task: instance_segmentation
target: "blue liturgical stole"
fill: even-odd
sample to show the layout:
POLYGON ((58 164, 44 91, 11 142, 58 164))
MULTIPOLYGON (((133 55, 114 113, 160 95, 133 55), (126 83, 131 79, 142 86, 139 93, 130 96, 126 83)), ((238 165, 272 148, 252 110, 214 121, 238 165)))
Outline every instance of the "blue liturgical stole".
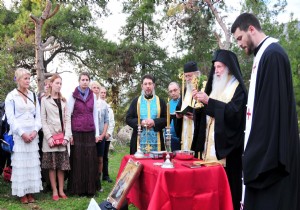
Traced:
MULTIPOLYGON (((147 99, 143 97, 145 96, 140 96, 138 100, 138 102, 140 105, 140 115, 141 121, 145 119, 152 119, 159 118, 161 113, 160 101, 158 97, 159 96, 155 96, 151 99, 147 99)), ((160 134, 159 132, 155 132, 153 127, 151 128, 147 128, 143 127, 142 130, 140 138, 140 148, 144 153, 148 153, 151 151, 160 151, 161 149, 160 134)))
MULTIPOLYGON (((169 101, 170 107, 170 114, 174 114, 175 116, 176 107, 179 101, 179 97, 177 100, 173 100, 173 99, 169 101)), ((171 137, 174 138, 178 139, 177 135, 176 137, 176 132, 174 126, 174 121, 172 118, 170 126, 171 137)))

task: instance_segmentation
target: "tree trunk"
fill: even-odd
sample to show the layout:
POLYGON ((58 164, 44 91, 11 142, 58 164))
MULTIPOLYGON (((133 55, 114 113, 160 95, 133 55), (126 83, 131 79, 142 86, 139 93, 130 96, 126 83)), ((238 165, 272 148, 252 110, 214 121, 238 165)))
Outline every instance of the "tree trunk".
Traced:
POLYGON ((43 92, 44 90, 44 84, 46 69, 45 71, 44 60, 44 52, 54 48, 48 48, 46 47, 54 42, 54 37, 49 37, 45 43, 42 42, 42 28, 46 20, 50 18, 55 15, 58 11, 60 6, 58 3, 55 8, 51 13, 52 4, 50 0, 47 0, 47 3, 45 8, 41 16, 41 17, 38 18, 31 14, 30 13, 30 18, 34 21, 35 25, 35 68, 37 76, 38 90, 38 92, 43 92))
POLYGON ((41 37, 42 26, 43 26, 40 21, 35 23, 35 65, 37 75, 38 91, 39 92, 43 92, 44 90, 44 84, 43 84, 45 79, 44 72, 45 74, 44 59, 44 52, 41 45, 42 42, 41 37))

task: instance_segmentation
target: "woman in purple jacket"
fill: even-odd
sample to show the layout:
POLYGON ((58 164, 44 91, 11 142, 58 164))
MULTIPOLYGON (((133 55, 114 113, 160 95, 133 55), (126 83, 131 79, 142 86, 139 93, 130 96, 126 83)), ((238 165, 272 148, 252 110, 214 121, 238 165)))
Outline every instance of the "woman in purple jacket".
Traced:
POLYGON ((96 105, 97 98, 89 88, 90 76, 84 72, 79 74, 79 85, 74 91, 68 102, 69 109, 71 116, 72 137, 70 141, 71 145, 71 154, 70 158, 71 170, 68 185, 69 192, 72 194, 83 195, 94 195, 99 188, 98 158, 97 157, 96 143, 99 139, 98 117, 98 113, 96 105))

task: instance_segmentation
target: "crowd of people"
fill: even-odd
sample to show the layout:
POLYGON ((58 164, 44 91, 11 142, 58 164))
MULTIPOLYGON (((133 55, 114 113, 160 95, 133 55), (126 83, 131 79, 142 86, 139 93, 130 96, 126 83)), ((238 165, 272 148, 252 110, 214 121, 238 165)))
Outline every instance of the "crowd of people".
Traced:
POLYGON ((52 199, 55 201, 68 198, 64 190, 65 175, 68 174, 68 181, 67 190, 69 194, 94 196, 97 191, 103 191, 101 187, 101 179, 111 182, 108 172, 108 154, 109 144, 105 146, 106 142, 110 142, 114 128, 114 116, 112 110, 105 100, 106 98, 106 91, 100 98, 100 90, 107 91, 96 82, 90 83, 90 76, 84 72, 79 74, 79 85, 75 89, 69 99, 64 98, 61 93, 62 79, 58 74, 54 74, 50 79, 45 81, 45 91, 37 95, 29 89, 30 81, 30 71, 19 67, 15 72, 15 79, 18 86, 7 95, 5 102, 5 115, 10 126, 9 133, 13 135, 14 143, 13 151, 10 158, 11 162, 6 163, 12 167, 11 182, 12 194, 20 198, 21 203, 25 204, 36 202, 33 194, 38 193, 43 190, 42 179, 42 171, 46 172, 44 180, 48 180, 52 190, 52 199), (105 177, 101 177, 103 166, 103 155, 106 159, 105 177), (41 143, 39 147, 39 137, 41 143))
MULTIPOLYGON (((239 46, 249 55, 254 54, 254 59, 249 90, 245 87, 238 59, 235 53, 229 50, 216 50, 212 59, 212 64, 206 85, 202 91, 198 89, 194 79, 199 79, 201 72, 196 62, 190 61, 183 66, 183 88, 176 82, 171 82, 167 89, 171 99, 168 104, 155 93, 156 82, 154 75, 146 74, 141 79, 141 94, 132 100, 126 115, 126 122, 133 130, 130 142, 130 154, 135 154, 139 148, 144 153, 165 150, 164 132, 170 115, 171 150, 195 150, 195 158, 216 162, 223 166, 227 175, 232 197, 233 206, 235 210, 241 209, 250 210, 277 209, 300 210, 300 180, 300 150, 298 124, 292 81, 291 69, 288 57, 276 39, 265 35, 258 20, 252 13, 242 13, 233 23, 231 31, 239 46), (184 114, 183 109, 189 106, 194 108, 184 114), (198 108, 196 104, 203 105, 198 108)), ((49 79, 48 90, 39 98, 29 89, 30 73, 24 69, 17 69, 15 74, 18 87, 9 93, 5 101, 6 115, 15 143, 11 158, 12 174, 12 194, 20 197, 22 203, 34 202, 33 194, 42 191, 41 168, 47 170, 51 185, 53 200, 67 199, 63 186, 65 171, 69 171, 67 190, 70 194, 85 195, 93 195, 98 191, 102 191, 101 181, 112 182, 108 172, 108 153, 115 123, 112 109, 106 101, 106 89, 97 82, 91 82, 88 73, 80 73, 78 86, 67 101, 60 93, 62 78, 56 74, 49 79), (41 128, 43 133, 42 158, 40 163, 38 133, 41 128), (61 143, 57 145, 56 134, 63 134, 61 143)))

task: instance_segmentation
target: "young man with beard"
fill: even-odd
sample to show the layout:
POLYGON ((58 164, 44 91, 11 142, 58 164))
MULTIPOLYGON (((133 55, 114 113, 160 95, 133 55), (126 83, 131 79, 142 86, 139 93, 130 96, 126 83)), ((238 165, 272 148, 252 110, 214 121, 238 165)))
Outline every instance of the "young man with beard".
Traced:
POLYGON ((134 99, 133 100, 127 112, 126 118, 126 122, 129 126, 133 128, 133 131, 130 143, 130 154, 134 154, 137 150, 137 132, 138 124, 142 125, 142 130, 140 138, 140 148, 144 153, 148 153, 151 151, 160 151, 165 150, 163 135, 163 130, 165 127, 167 122, 166 117, 167 116, 166 109, 166 104, 163 99, 159 98, 155 93, 155 78, 151 75, 147 74, 142 77, 141 83, 142 81, 142 94, 134 99), (140 122, 137 120, 140 119, 140 122))
MULTIPOLYGON (((176 113, 176 117, 175 128, 177 136, 181 138, 181 150, 194 150, 197 155, 197 151, 192 147, 193 142, 196 141, 194 135, 194 123, 193 121, 194 113, 189 112, 185 115, 176 113)), ((192 96, 193 85, 192 82, 194 78, 195 77, 199 78, 200 76, 200 72, 198 68, 197 63, 193 61, 188 61, 184 66, 184 73, 185 89, 180 99, 176 108, 176 111, 180 111, 185 109, 188 105, 194 107, 195 103, 196 103, 192 96)))
POLYGON ((246 89, 242 79, 240 68, 236 55, 232 52, 227 50, 217 50, 212 61, 212 66, 208 81, 204 92, 193 90, 193 98, 205 105, 201 112, 202 113, 201 117, 196 119, 196 121, 201 121, 201 124, 207 125, 200 128, 200 133, 205 134, 199 139, 198 146, 202 154, 203 161, 213 161, 218 162, 224 166, 226 171, 231 190, 232 197, 235 210, 239 210, 242 191, 242 165, 241 158, 243 149, 244 125, 247 95, 246 89))
POLYGON ((243 172, 245 189, 243 203, 245 210, 263 210, 267 209, 286 210, 300 210, 300 161, 299 157, 300 153, 298 123, 293 89, 292 76, 290 63, 287 55, 276 39, 266 36, 262 30, 259 21, 253 14, 247 13, 242 13, 235 21, 232 26, 231 30, 240 47, 249 55, 254 54, 254 60, 252 69, 247 108, 245 136, 243 160, 243 172))

